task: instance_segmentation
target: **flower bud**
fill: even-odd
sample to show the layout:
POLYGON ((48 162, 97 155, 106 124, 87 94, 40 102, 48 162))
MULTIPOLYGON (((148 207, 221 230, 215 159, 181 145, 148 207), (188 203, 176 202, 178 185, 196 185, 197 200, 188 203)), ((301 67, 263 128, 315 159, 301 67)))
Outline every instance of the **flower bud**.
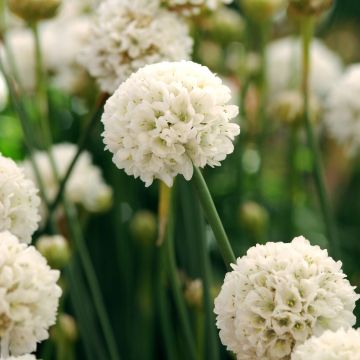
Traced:
POLYGON ((242 0, 241 3, 245 13, 253 20, 257 22, 261 22, 269 20, 278 12, 285 7, 285 0, 242 0))
POLYGON ((185 299, 189 306, 199 309, 201 309, 203 305, 203 285, 202 280, 198 279, 190 281, 189 281, 186 286, 184 295, 185 299))
POLYGON ((60 329, 62 335, 70 342, 74 342, 77 340, 78 336, 78 331, 75 319, 71 316, 67 314, 60 314, 59 319, 59 331, 60 329))
POLYGON ((154 242, 156 238, 157 234, 157 223, 156 216, 151 212, 147 210, 141 210, 136 213, 131 221, 130 226, 130 230, 133 237, 140 242, 144 244, 149 244, 154 242))
POLYGON ((290 0, 289 3, 289 10, 291 14, 297 15, 308 16, 319 15, 326 10, 327 10, 332 6, 333 2, 333 0, 290 0))
MULTIPOLYGON (((269 109, 270 115, 273 119, 280 122, 284 124, 297 126, 303 121, 304 115, 304 111, 303 98, 301 94, 297 91, 284 91, 276 96, 273 101, 270 105, 269 109)), ((319 118, 320 110, 320 105, 316 97, 312 96, 310 99, 310 118, 314 123, 319 118)))
POLYGON ((8 6, 11 11, 18 16, 24 20, 30 23, 36 22, 40 20, 47 19, 54 17, 61 3, 61 0, 8 0, 8 6))
POLYGON ((267 210, 264 207, 257 203, 252 201, 248 201, 241 205, 240 210, 240 221, 244 228, 251 233, 257 238, 262 236, 268 227, 269 217, 267 210))
POLYGON ((57 269, 61 269, 65 267, 68 263, 71 256, 71 252, 69 244, 67 240, 63 236, 59 235, 53 236, 43 236, 39 238, 36 244, 36 247, 41 254, 46 258, 50 266, 51 267, 57 269))

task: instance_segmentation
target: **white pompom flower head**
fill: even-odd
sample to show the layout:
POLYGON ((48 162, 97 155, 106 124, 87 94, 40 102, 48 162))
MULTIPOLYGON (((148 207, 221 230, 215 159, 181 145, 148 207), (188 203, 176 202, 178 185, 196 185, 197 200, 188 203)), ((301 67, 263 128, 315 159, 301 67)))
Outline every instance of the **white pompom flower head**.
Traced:
POLYGON ((317 336, 328 330, 336 330, 342 327, 346 329, 354 325, 356 319, 353 313, 358 296, 342 271, 342 263, 329 257, 327 251, 311 245, 304 237, 297 237, 290 243, 268 243, 250 248, 245 256, 238 259, 231 272, 227 273, 220 293, 215 300, 215 310, 221 341, 228 349, 236 354, 238 360, 289 360, 293 349, 313 335, 317 336))
POLYGON ((23 242, 30 243, 32 235, 38 228, 40 217, 39 211, 40 207, 40 199, 38 195, 38 191, 33 182, 25 177, 23 170, 19 168, 13 160, 5 157, 0 154, 0 232, 8 230, 19 238, 23 242))
POLYGON ((149 187, 156 178, 171 187, 176 176, 181 173, 187 181, 191 179, 193 174, 193 167, 218 166, 234 149, 233 141, 240 131, 239 125, 230 121, 238 115, 238 107, 230 104, 231 94, 230 89, 222 83, 221 79, 206 67, 190 61, 166 62, 145 66, 125 81, 107 102, 102 119, 104 126, 103 138, 107 149, 113 153, 113 161, 119 169, 124 169, 126 173, 142 180, 149 187))
POLYGON ((36 357, 35 356, 30 354, 25 354, 27 355, 17 356, 13 356, 3 359, 6 360, 36 360, 36 357))
POLYGON ((360 330, 350 329, 345 330, 341 328, 335 332, 331 331, 327 331, 318 337, 312 337, 303 344, 298 346, 292 354, 291 360, 309 360, 307 359, 316 360, 360 360, 360 330))
POLYGON ((189 34, 189 28, 184 20, 167 10, 160 7, 159 0, 106 0, 101 3, 96 13, 96 22, 92 28, 88 43, 80 54, 79 61, 97 81, 102 91, 111 94, 116 90, 118 86, 134 72, 145 65, 165 61, 176 61, 189 59, 192 51, 193 41, 189 34))
POLYGON ((28 354, 36 350, 37 343, 49 338, 48 329, 55 323, 59 299, 62 292, 57 283, 60 275, 59 271, 51 270, 43 256, 32 246, 20 243, 18 238, 6 231, 0 233, 0 328, 1 350, 2 355, 8 353, 13 356, 28 354))

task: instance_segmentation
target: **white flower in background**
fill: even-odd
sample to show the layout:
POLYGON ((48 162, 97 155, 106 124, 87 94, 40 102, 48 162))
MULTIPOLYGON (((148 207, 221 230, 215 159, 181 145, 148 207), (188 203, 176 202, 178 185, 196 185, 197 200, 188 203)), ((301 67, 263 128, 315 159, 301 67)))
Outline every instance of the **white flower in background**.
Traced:
POLYGON ((4 359, 5 360, 36 360, 36 357, 34 355, 29 354, 25 355, 16 357, 12 356, 4 359))
POLYGON ((233 0, 162 0, 162 3, 170 9, 170 10, 178 12, 186 16, 197 15, 203 10, 207 9, 213 11, 217 9, 222 5, 232 3, 233 0))
POLYGON ((3 110, 7 102, 8 98, 8 91, 6 83, 4 78, 1 72, 0 73, 0 111, 3 110))
POLYGON ((233 139, 240 131, 238 125, 229 121, 238 115, 238 106, 228 104, 231 98, 230 89, 222 84, 221 79, 212 73, 208 68, 189 61, 181 62, 165 62, 146 66, 135 73, 122 85, 106 103, 102 121, 105 127, 103 135, 106 148, 113 153, 113 161, 119 169, 124 169, 126 173, 142 180, 149 187, 155 178, 164 181, 168 186, 172 186, 174 177, 181 173, 188 181, 193 176, 193 165, 201 168, 207 165, 217 166, 234 150, 233 139))
POLYGON ((13 59, 9 60, 5 55, 4 48, 0 45, 0 55, 4 62, 8 72, 12 71, 13 66, 15 67, 22 86, 29 91, 35 89, 35 64, 34 41, 31 32, 25 28, 15 28, 10 30, 5 34, 13 55, 13 59))
POLYGON ((111 93, 134 72, 145 65, 167 60, 172 61, 188 59, 191 53, 193 41, 189 35, 188 27, 184 20, 164 9, 160 9, 157 0, 106 0, 98 7, 96 22, 93 27, 88 45, 82 50, 79 60, 92 76, 97 79, 102 91, 111 93))
MULTIPOLYGON (((295 38, 287 37, 271 42, 267 50, 268 65, 267 63, 268 74, 269 94, 274 95, 284 91, 299 87, 302 67, 301 60, 301 44, 299 40, 295 38)), ((319 39, 315 39, 312 44, 311 49, 311 66, 310 85, 313 92, 320 97, 324 97, 341 76, 343 69, 343 65, 339 56, 332 51, 319 39)))
POLYGON ((6 353, 6 349, 14 356, 27 354, 36 350, 37 343, 48 338, 48 329, 55 323, 58 304, 62 291, 56 283, 61 273, 55 270, 51 270, 46 261, 34 247, 21 244, 15 236, 6 231, 0 234, 0 333, 2 353, 6 353))
POLYGON ((360 147, 360 104, 359 100, 360 96, 360 64, 350 66, 346 72, 333 88, 327 99, 324 120, 325 126, 330 136, 336 140, 340 144, 346 147, 350 155, 355 155, 359 153, 360 147))
POLYGON ((353 313, 356 301, 359 297, 341 269, 342 264, 329 257, 326 250, 322 250, 317 246, 313 246, 304 237, 297 237, 290 243, 269 243, 250 248, 245 256, 238 259, 231 272, 227 273, 220 294, 215 300, 215 310, 221 341, 228 349, 236 354, 238 360, 288 360, 294 347, 314 335, 319 336, 326 330, 336 330, 342 327, 349 328, 355 323, 356 319, 353 313))
POLYGON ((312 337, 303 344, 297 347, 292 355, 291 359, 296 360, 360 360, 360 331, 353 329, 344 330, 343 328, 335 332, 329 331, 324 332, 320 337, 312 337))
POLYGON ((40 203, 40 199, 37 194, 38 192, 33 182, 25 177, 24 172, 17 166, 13 160, 5 157, 0 154, 0 232, 7 230, 14 234, 23 242, 30 243, 32 234, 37 230, 40 219, 39 211, 40 203))
MULTIPOLYGON (((90 153, 84 151, 80 156, 67 183, 65 192, 68 200, 76 204, 81 205, 87 210, 91 212, 98 212, 108 209, 112 201, 112 190, 104 181, 100 168, 93 164, 90 153)), ((43 180, 47 195, 49 199, 53 200, 57 193, 58 189, 58 182, 55 177, 48 157, 45 152, 40 151, 34 154, 34 157, 39 169, 40 174, 43 180)), ((69 143, 62 143, 53 146, 51 150, 57 167, 58 173, 61 179, 66 174, 67 170, 77 151, 77 146, 69 143)), ((35 176, 29 161, 25 161, 23 165, 26 173, 30 177, 35 180, 35 176)))

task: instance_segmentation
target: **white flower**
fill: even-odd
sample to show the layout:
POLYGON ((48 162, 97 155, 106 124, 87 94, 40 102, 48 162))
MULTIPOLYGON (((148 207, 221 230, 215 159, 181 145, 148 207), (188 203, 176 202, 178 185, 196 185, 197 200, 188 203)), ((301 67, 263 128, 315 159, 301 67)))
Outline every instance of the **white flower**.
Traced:
POLYGON ((336 332, 328 331, 324 332, 320 337, 312 337, 303 344, 297 347, 292 355, 291 359, 296 360, 360 360, 360 331, 353 329, 343 330, 345 329, 340 329, 336 332))
POLYGON ((360 94, 360 64, 355 64, 357 65, 350 66, 346 72, 333 88, 327 99, 325 116, 324 117, 325 126, 331 137, 332 137, 340 144, 346 147, 350 155, 355 155, 359 153, 360 147, 360 104, 359 100, 360 94))
POLYGON ((26 354, 28 355, 19 356, 17 357, 13 356, 5 358, 4 360, 36 360, 35 356, 30 354, 26 354))
POLYGON ((30 243, 32 234, 37 230, 40 219, 39 213, 40 199, 37 194, 38 192, 33 182, 26 178, 23 171, 10 159, 5 157, 0 154, 0 232, 8 230, 19 238, 22 242, 30 243))
POLYGON ((103 135, 106 148, 114 154, 113 160, 117 167, 124 170, 129 175, 140 178, 148 187, 156 177, 171 186, 176 175, 181 174, 188 180, 193 176, 193 164, 198 167, 217 166, 234 150, 233 141, 235 136, 239 134, 239 125, 230 122, 238 113, 238 106, 228 105, 231 97, 230 89, 222 84, 221 79, 212 73, 208 68, 192 62, 182 62, 165 62, 146 66, 130 77, 114 94, 106 103, 102 121, 105 127, 103 135))
POLYGON ((258 245, 249 249, 246 256, 238 259, 231 272, 227 273, 220 294, 215 300, 215 310, 221 341, 228 349, 236 354, 238 360, 288 360, 294 346, 302 343, 312 335, 320 335, 326 330, 336 330, 342 327, 349 328, 356 322, 353 312, 358 296, 342 271, 340 262, 336 262, 328 255, 326 250, 322 250, 317 246, 311 246, 308 240, 299 236, 290 243, 268 243, 264 245, 258 245))
POLYGON ((0 111, 3 110, 7 102, 8 98, 8 91, 6 83, 4 78, 1 72, 0 73, 0 111))
POLYGON ((188 32, 188 27, 182 19, 164 9, 160 9, 157 0, 106 0, 99 7, 97 13, 97 21, 93 28, 89 43, 83 50, 78 60, 87 68, 92 76, 96 78, 103 92, 113 93, 121 83, 142 66, 166 60, 173 61, 188 59, 192 50, 192 40, 188 32))
MULTIPOLYGON (((287 37, 272 42, 268 47, 267 53, 268 61, 267 65, 268 73, 269 94, 275 95, 286 90, 299 87, 302 69, 301 58, 301 44, 298 39, 287 37)), ((310 83, 312 91, 317 95, 321 97, 325 96, 331 88, 341 76, 343 67, 340 57, 329 49, 319 39, 315 39, 312 44, 311 49, 311 68, 310 83)))
POLYGON ((55 322, 58 305, 62 291, 56 283, 60 275, 58 271, 50 269, 45 260, 34 247, 21 244, 15 236, 6 231, 0 234, 0 327, 1 351, 6 354, 8 350, 12 356, 27 354, 36 350, 37 343, 48 338, 48 330, 55 322))
MULTIPOLYGON (((78 159, 67 184, 65 192, 68 200, 76 204, 82 205, 87 211, 96 212, 106 210, 111 204, 112 190, 104 181, 100 168, 96 166, 92 163, 91 154, 84 150, 78 159)), ((47 154, 45 152, 39 151, 34 154, 35 159, 49 199, 53 201, 58 191, 58 182, 55 176, 47 154)), ((66 174, 67 170, 77 151, 77 146, 69 143, 62 143, 53 146, 51 150, 56 164, 58 173, 61 179, 66 174)), ((36 181, 35 175, 32 169, 29 161, 25 161, 23 165, 26 173, 30 177, 36 181)))
POLYGON ((224 4, 230 4, 234 0, 162 0, 163 3, 171 10, 179 12, 186 16, 197 15, 203 10, 205 9, 213 11, 217 9, 220 6, 224 4))

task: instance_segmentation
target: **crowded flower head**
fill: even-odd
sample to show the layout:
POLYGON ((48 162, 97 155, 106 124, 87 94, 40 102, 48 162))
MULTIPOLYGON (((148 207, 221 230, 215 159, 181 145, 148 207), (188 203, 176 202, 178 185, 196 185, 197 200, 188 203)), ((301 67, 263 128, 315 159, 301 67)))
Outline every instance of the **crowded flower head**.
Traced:
POLYGON ((40 220, 39 207, 40 209, 40 199, 38 195, 38 191, 33 182, 26 177, 22 169, 18 167, 14 161, 5 157, 0 154, 0 232, 7 230, 15 235, 23 242, 30 243, 32 235, 38 228, 40 220))
POLYGON ((48 330, 55 322, 59 299, 62 292, 57 283, 60 273, 55 270, 51 270, 46 261, 34 247, 20 243, 18 238, 6 231, 0 234, 0 325, 1 353, 15 356, 27 354, 36 351, 37 343, 49 338, 48 330))
POLYGON ((181 62, 164 62, 147 66, 132 75, 107 101, 102 119, 104 126, 103 138, 107 149, 113 153, 113 161, 119 169, 124 169, 126 173, 142 180, 148 187, 155 179, 159 179, 171 187, 174 179, 179 173, 189 180, 193 174, 193 167, 218 166, 234 149, 233 140, 240 130, 236 123, 230 122, 238 115, 238 106, 228 104, 231 98, 230 89, 222 83, 221 79, 212 73, 208 68, 189 61, 181 62))
POLYGON ((79 61, 87 68, 89 72, 97 81, 102 91, 112 94, 122 82, 126 80, 131 74, 143 66, 162 61, 176 61, 189 59, 191 54, 193 41, 190 36, 188 27, 185 21, 164 8, 160 8, 159 0, 105 0, 97 9, 95 22, 92 28, 91 35, 87 44, 79 56, 79 61))
POLYGON ((328 256, 327 251, 311 245, 304 237, 297 237, 290 243, 269 243, 250 248, 245 256, 238 259, 231 272, 227 273, 220 293, 215 300, 215 310, 221 341, 228 349, 236 354, 238 360, 289 360, 294 348, 312 336, 317 336, 328 330, 347 329, 356 323, 353 311, 358 297, 342 270, 342 264, 328 256))
POLYGON ((203 10, 213 11, 217 10, 221 5, 228 4, 232 3, 232 0, 162 0, 162 3, 171 10, 179 13, 185 16, 199 15, 203 10))

